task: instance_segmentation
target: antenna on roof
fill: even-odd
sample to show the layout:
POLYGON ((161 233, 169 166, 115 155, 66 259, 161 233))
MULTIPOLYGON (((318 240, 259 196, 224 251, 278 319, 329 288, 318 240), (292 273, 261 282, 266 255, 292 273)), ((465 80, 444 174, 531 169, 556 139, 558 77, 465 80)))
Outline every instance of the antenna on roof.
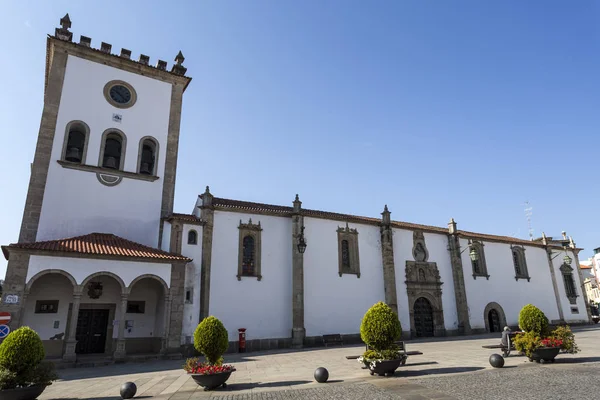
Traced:
POLYGON ((529 205, 531 204, 527 201, 524 203, 526 207, 524 211, 527 219, 528 225, 529 236, 531 241, 533 241, 533 229, 531 223, 531 219, 533 207, 529 205))

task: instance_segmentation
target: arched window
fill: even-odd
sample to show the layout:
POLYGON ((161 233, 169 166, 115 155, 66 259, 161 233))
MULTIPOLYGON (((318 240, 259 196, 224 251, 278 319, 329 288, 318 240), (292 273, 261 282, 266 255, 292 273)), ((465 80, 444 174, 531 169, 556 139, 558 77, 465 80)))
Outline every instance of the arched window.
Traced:
POLYGON ((85 164, 85 157, 87 150, 87 140, 89 132, 88 126, 84 123, 80 121, 72 121, 67 126, 64 145, 63 143, 62 160, 79 164, 85 164))
POLYGON ((150 175, 156 175, 157 162, 158 146, 158 142, 154 138, 150 137, 145 137, 140 140, 140 144, 139 148, 137 172, 141 174, 150 175))
POLYGON ((116 130, 105 131, 103 137, 100 158, 100 165, 105 168, 112 169, 122 170, 124 162, 126 143, 125 135, 121 132, 116 130))
POLYGON ((487 280, 490 276, 487 271, 487 267, 485 258, 485 254, 483 248, 483 243, 474 241, 470 243, 471 249, 469 252, 469 257, 470 255, 472 265, 473 277, 475 279, 478 277, 486 277, 487 280))
POLYGON ((255 257, 254 259, 255 251, 255 242, 253 236, 248 235, 243 238, 243 248, 242 271, 242 276, 254 276, 255 274, 254 270, 255 262, 255 257))
POLYGON ((525 255, 525 251, 523 247, 517 246, 512 246, 512 254, 515 273, 515 278, 518 282, 518 279, 525 279, 530 280, 528 273, 527 265, 525 255))
POLYGON ((188 244, 195 245, 197 244, 197 232, 194 230, 190 230, 188 233, 188 244))
POLYGON ((576 285, 573 276, 573 268, 565 263, 560 267, 560 269, 563 279, 566 295, 569 300, 571 304, 576 304, 576 298, 578 297, 576 289, 576 285))

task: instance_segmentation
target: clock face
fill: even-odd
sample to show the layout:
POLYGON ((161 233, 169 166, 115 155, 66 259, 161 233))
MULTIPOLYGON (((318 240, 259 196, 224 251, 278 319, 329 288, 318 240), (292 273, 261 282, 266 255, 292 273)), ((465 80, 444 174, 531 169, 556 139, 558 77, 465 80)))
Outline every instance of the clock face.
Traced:
POLYGON ((109 94, 112 100, 119 104, 126 104, 130 102, 132 96, 130 90, 126 87, 122 85, 115 85, 110 88, 109 94))

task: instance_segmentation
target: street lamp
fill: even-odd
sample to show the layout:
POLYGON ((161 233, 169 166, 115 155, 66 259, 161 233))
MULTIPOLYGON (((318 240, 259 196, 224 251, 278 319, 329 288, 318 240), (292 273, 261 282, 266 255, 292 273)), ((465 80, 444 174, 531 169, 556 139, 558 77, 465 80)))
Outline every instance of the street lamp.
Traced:
POLYGON ((305 252, 307 245, 304 236, 304 231, 305 227, 303 226, 301 226, 301 232, 298 239, 298 243, 297 246, 299 253, 303 254, 305 252))
MULTIPOLYGON (((570 243, 569 240, 562 240, 561 243, 565 255, 563 258, 563 263, 569 266, 572 264, 572 258, 568 255, 567 250, 568 247, 570 243)), ((550 259, 553 260, 562 253, 558 252, 555 256, 550 259)))

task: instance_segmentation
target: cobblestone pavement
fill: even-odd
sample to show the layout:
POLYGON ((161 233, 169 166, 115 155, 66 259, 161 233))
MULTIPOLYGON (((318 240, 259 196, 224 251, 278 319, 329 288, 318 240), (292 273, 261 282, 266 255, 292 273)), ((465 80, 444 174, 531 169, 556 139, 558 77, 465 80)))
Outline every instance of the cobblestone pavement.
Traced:
POLYGON ((372 377, 354 360, 348 360, 344 356, 361 354, 365 347, 349 346, 289 352, 283 351, 226 355, 226 362, 235 365, 237 371, 232 374, 227 387, 204 393, 181 368, 183 360, 122 364, 91 368, 78 368, 58 371, 61 379, 46 389, 39 399, 119 399, 119 386, 126 381, 135 382, 138 388, 136 397, 177 400, 202 399, 338 399, 404 399, 408 400, 441 399, 491 399, 511 397, 542 398, 581 398, 582 392, 593 385, 591 375, 600 373, 600 326, 576 330, 576 339, 582 351, 577 355, 559 354, 556 364, 542 365, 528 362, 526 358, 512 355, 506 359, 505 369, 492 369, 487 359, 494 351, 480 346, 499 343, 499 334, 454 338, 440 338, 407 342, 407 350, 421 350, 423 355, 409 357, 406 365, 399 368, 394 377, 372 377), (317 384, 313 379, 314 369, 325 366, 330 372, 330 381, 326 384, 317 384), (571 387, 573 382, 584 388, 580 393, 570 389, 562 392, 554 387, 571 387))

